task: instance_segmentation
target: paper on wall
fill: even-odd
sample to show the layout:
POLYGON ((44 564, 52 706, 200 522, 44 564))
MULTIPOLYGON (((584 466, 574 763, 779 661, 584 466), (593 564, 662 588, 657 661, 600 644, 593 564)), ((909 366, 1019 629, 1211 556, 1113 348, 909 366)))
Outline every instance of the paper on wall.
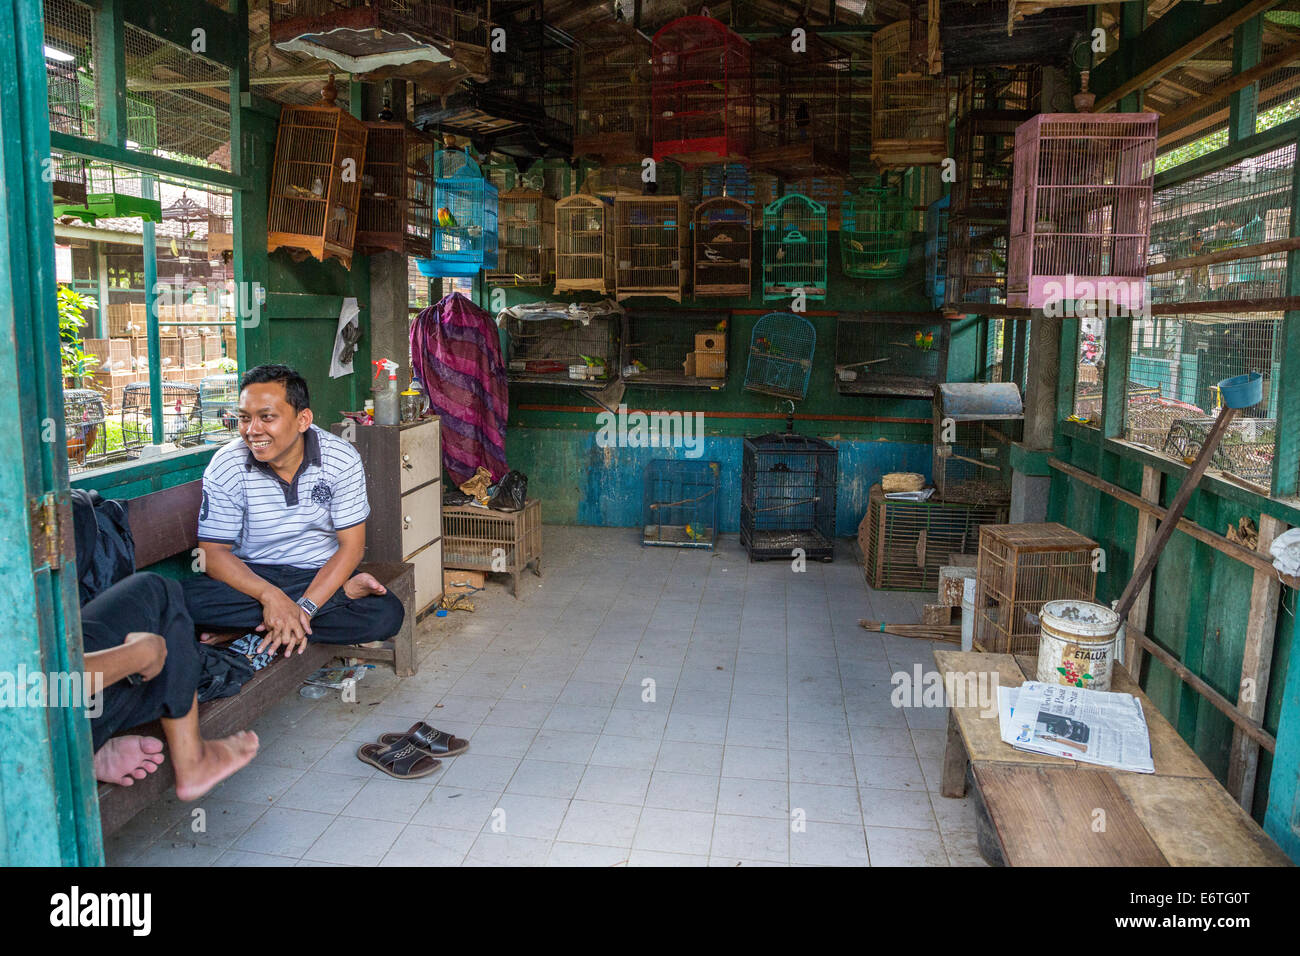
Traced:
POLYGON ((330 368, 330 378, 337 378, 353 373, 353 356, 349 355, 347 362, 341 361, 341 355, 347 343, 344 338, 343 331, 348 325, 356 323, 359 329, 359 311, 358 300, 354 297, 344 298, 334 342, 330 368))

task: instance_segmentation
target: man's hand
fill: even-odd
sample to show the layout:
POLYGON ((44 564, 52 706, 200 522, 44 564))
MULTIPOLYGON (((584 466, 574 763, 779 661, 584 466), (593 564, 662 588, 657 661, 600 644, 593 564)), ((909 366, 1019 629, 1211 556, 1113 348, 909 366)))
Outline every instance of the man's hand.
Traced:
POLYGON ((141 665, 135 673, 139 673, 144 680, 151 680, 163 670, 167 655, 167 647, 165 639, 160 634, 145 632, 130 632, 125 638, 123 645, 136 645, 131 649, 138 654, 141 665))
POLYGON ((268 650, 274 652, 283 645, 286 657, 297 647, 300 654, 306 651, 307 637, 311 632, 310 619, 305 611, 294 602, 279 588, 269 587, 260 599, 263 609, 263 624, 256 629, 267 633, 257 649, 258 653, 268 650))

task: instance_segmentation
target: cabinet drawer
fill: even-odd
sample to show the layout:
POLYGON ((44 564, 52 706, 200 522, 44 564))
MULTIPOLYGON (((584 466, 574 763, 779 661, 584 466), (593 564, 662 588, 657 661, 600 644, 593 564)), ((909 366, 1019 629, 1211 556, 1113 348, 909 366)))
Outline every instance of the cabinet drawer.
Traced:
POLYGON ((417 614, 422 612, 441 597, 443 581, 442 556, 442 543, 440 538, 408 558, 414 566, 414 585, 415 607, 417 614))
POLYGON ((431 480, 441 478, 440 423, 439 419, 431 419, 419 425, 405 428, 400 431, 399 454, 400 490, 403 494, 431 480))
POLYGON ((399 519, 402 538, 402 553, 404 560, 433 540, 441 537, 441 506, 442 484, 439 479, 401 497, 399 519))

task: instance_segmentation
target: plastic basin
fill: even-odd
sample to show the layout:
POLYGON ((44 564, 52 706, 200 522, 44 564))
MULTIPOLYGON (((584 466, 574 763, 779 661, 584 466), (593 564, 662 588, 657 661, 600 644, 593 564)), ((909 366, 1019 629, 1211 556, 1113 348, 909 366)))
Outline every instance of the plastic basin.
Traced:
POLYGON ((1259 403, 1263 396, 1262 375, 1258 372, 1252 372, 1219 381, 1218 386, 1224 404, 1228 407, 1240 409, 1247 408, 1259 403))

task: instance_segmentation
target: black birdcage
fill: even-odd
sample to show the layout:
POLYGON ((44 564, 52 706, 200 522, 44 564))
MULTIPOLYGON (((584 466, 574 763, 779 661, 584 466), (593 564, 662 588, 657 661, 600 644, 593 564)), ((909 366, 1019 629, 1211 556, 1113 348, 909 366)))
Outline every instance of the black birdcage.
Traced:
POLYGON ((642 545, 699 548, 714 548, 718 535, 720 487, 720 464, 716 461, 685 459, 653 459, 648 464, 646 470, 642 545))
POLYGON ((808 559, 833 560, 836 507, 838 451, 823 440, 786 432, 745 439, 743 446, 740 536, 751 560, 798 557, 797 549, 808 559))
POLYGON ((107 437, 106 418, 103 397, 92 389, 66 389, 64 393, 64 411, 68 464, 70 473, 84 470, 107 458, 107 437))
MULTIPOLYGON (((199 385, 164 380, 161 384, 162 399, 163 437, 165 442, 181 445, 195 444, 201 438, 202 430, 199 385)), ((150 400, 150 383, 142 382, 126 385, 123 390, 122 405, 122 443, 128 454, 138 454, 140 448, 152 442, 152 416, 150 400)))

